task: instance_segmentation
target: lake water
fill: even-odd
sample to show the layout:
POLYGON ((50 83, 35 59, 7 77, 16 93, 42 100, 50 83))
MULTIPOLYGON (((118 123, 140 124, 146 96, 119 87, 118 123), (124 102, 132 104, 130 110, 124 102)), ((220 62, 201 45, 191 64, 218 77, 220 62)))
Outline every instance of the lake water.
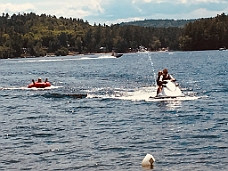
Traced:
POLYGON ((227 62, 228 56, 228 51, 201 51, 197 52, 157 52, 124 54, 121 58, 114 58, 108 55, 98 55, 9 59, 0 60, 0 127, 1 131, 0 138, 1 157, 0 170, 85 170, 96 171, 100 170, 137 171, 143 171, 141 163, 147 153, 152 154, 156 160, 152 170, 158 171, 165 170, 190 170, 214 170, 228 170, 228 82, 228 66, 227 62), (163 100, 155 100, 149 97, 154 96, 156 91, 155 82, 156 72, 164 68, 168 68, 169 72, 177 79, 186 97, 181 99, 163 100), (39 77, 43 79, 48 78, 53 87, 45 89, 29 89, 25 87, 39 77), (86 98, 79 99, 74 96, 76 94, 87 94, 86 98))

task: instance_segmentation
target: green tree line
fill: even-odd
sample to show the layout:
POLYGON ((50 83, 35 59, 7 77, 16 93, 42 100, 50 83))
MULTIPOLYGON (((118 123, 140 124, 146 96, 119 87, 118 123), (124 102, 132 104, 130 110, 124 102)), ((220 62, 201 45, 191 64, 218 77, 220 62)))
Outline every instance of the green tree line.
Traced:
POLYGON ((44 14, 38 15, 32 13, 14 14, 10 17, 8 13, 0 15, 0 58, 10 58, 26 56, 44 56, 48 54, 62 55, 66 55, 70 53, 85 53, 110 52, 114 49, 118 52, 128 52, 136 49, 141 45, 155 51, 163 47, 168 47, 172 50, 198 50, 217 49, 222 46, 227 46, 228 41, 226 41, 228 37, 227 27, 228 23, 228 18, 224 13, 213 18, 205 19, 200 19, 193 22, 189 22, 184 28, 178 27, 143 27, 131 25, 125 25, 117 24, 109 26, 105 24, 96 24, 92 25, 82 19, 58 17, 44 14))
POLYGON ((174 27, 178 27, 182 28, 187 24, 190 22, 193 22, 197 19, 191 19, 187 20, 181 19, 177 20, 171 19, 147 19, 143 20, 133 21, 127 22, 123 22, 119 24, 122 25, 132 25, 144 27, 156 27, 161 28, 165 27, 163 28, 174 27))
POLYGON ((157 50, 161 47, 169 47, 174 50, 178 50, 178 38, 181 32, 181 28, 164 28, 144 27, 127 25, 123 27, 119 24, 109 26, 105 24, 98 24, 91 25, 82 19, 68 18, 62 18, 64 17, 57 18, 54 16, 44 14, 38 15, 34 13, 13 14, 12 16, 3 13, 0 19, 0 58, 9 58, 25 56, 43 56, 49 54, 62 55, 66 55, 70 52, 85 53, 92 53, 101 52, 101 47, 105 47, 102 52, 110 52, 114 49, 118 52, 127 52, 130 50, 136 49, 142 45, 152 50, 157 50))
POLYGON ((179 46, 181 50, 217 50, 222 47, 228 47, 228 16, 223 13, 220 15, 215 16, 217 17, 202 19, 196 20, 195 22, 187 24, 182 31, 182 35, 179 39, 179 46))

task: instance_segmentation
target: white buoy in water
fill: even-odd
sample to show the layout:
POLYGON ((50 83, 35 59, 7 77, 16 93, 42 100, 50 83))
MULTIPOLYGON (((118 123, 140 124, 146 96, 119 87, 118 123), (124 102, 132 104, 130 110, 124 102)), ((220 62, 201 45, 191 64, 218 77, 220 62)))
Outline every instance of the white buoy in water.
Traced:
POLYGON ((142 161, 142 167, 154 168, 153 167, 153 163, 155 162, 155 158, 150 154, 147 154, 142 161))

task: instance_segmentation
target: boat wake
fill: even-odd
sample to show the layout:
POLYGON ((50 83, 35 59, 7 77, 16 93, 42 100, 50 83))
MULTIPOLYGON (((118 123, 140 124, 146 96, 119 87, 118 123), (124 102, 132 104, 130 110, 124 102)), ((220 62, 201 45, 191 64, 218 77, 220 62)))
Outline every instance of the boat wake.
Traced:
POLYGON ((109 88, 111 89, 103 88, 105 89, 99 88, 95 90, 91 90, 91 92, 88 92, 88 98, 95 98, 114 99, 127 100, 138 101, 143 100, 147 97, 149 97, 154 90, 154 87, 141 87, 143 88, 129 89, 123 89, 119 88, 113 89, 109 88), (101 96, 99 92, 106 92, 104 93, 101 96))
POLYGON ((105 55, 97 55, 81 56, 73 56, 69 58, 62 58, 64 57, 55 59, 49 57, 47 58, 28 58, 21 61, 19 61, 17 62, 24 63, 33 63, 42 62, 40 63, 49 62, 55 62, 72 61, 89 60, 107 59, 112 59, 117 57, 113 56, 109 55, 111 54, 107 55, 109 54, 105 55))
POLYGON ((63 86, 55 86, 51 85, 53 86, 42 88, 38 88, 34 87, 30 88, 26 87, 0 87, 0 90, 32 90, 32 91, 47 90, 56 89, 61 87, 63 86))
MULTIPOLYGON (((158 101, 175 101, 192 100, 196 100, 200 98, 202 98, 197 96, 196 96, 194 92, 184 92, 185 96, 181 97, 169 98, 159 98, 161 99, 153 98, 157 95, 156 94, 157 87, 153 86, 149 87, 142 87, 133 89, 115 88, 116 89, 104 87, 106 88, 96 88, 88 90, 84 90, 83 93, 54 93, 52 92, 44 95, 45 97, 50 98, 66 98, 64 97, 71 98, 83 98, 94 99, 98 98, 103 99, 114 99, 118 100, 139 101, 145 101, 149 102, 158 101)), ((45 91, 60 88, 64 86, 53 86, 52 84, 52 86, 44 88, 38 88, 32 87, 34 88, 20 87, 0 87, 0 90, 16 90, 37 91, 45 91)))
POLYGON ((102 55, 97 57, 99 58, 97 59, 103 59, 116 58, 116 57, 109 55, 102 55))
POLYGON ((98 92, 102 91, 102 88, 97 89, 97 91, 95 90, 90 91, 92 92, 88 92, 87 98, 93 98, 112 99, 126 100, 133 101, 172 101, 195 100, 201 98, 194 95, 196 94, 193 92, 187 92, 185 93, 186 95, 182 97, 168 98, 161 98, 159 99, 155 98, 156 94, 157 87, 153 86, 154 87, 144 87, 133 89, 113 89, 111 92, 113 93, 110 93, 110 89, 108 92, 105 88, 106 94, 99 95, 99 93, 97 93, 98 92))

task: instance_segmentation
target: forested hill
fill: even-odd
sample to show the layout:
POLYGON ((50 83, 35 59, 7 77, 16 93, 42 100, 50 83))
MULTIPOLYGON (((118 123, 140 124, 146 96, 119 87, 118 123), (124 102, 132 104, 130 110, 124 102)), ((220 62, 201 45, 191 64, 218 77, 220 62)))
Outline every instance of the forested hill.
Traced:
POLYGON ((217 17, 196 20, 195 22, 187 24, 182 30, 182 35, 179 39, 179 46, 181 50, 211 50, 217 50, 222 47, 223 47, 227 48, 228 46, 228 16, 224 12, 220 15, 215 16, 217 17))
POLYGON ((152 51, 156 51, 164 47, 168 47, 173 50, 179 50, 178 39, 181 35, 182 28, 175 27, 163 28, 133 26, 131 25, 121 26, 118 24, 109 26, 105 24, 103 25, 91 25, 82 19, 72 18, 66 18, 62 17, 58 18, 54 16, 43 14, 39 15, 32 13, 13 14, 11 17, 8 13, 0 15, 0 58, 8 58, 21 57, 54 55, 81 54, 103 52, 110 52, 113 50, 120 52, 138 51, 139 46, 143 46, 152 51))
POLYGON ((190 22, 194 22, 195 20, 196 19, 186 20, 180 20, 166 19, 162 20, 164 19, 151 19, 147 20, 142 20, 138 21, 124 22, 120 23, 120 25, 131 25, 145 27, 155 27, 160 28, 177 27, 182 28, 187 24, 190 22))
MULTIPOLYGON (((34 13, 24 13, 22 14, 14 14, 10 17, 9 14, 3 14, 0 17, 0 58, 28 57, 29 56, 62 55, 83 53, 110 52, 114 50, 122 53, 132 51, 137 51, 139 47, 143 46, 152 51, 157 51, 166 48, 170 50, 213 50, 218 49, 221 47, 228 47, 228 16, 224 13, 215 17, 196 20, 159 20, 155 20, 153 27, 149 25, 142 25, 118 24, 109 26, 105 24, 103 25, 89 25, 88 21, 76 18, 66 18, 53 16, 44 14, 38 15, 34 13)), ((140 21, 145 23, 151 20, 140 21)))

